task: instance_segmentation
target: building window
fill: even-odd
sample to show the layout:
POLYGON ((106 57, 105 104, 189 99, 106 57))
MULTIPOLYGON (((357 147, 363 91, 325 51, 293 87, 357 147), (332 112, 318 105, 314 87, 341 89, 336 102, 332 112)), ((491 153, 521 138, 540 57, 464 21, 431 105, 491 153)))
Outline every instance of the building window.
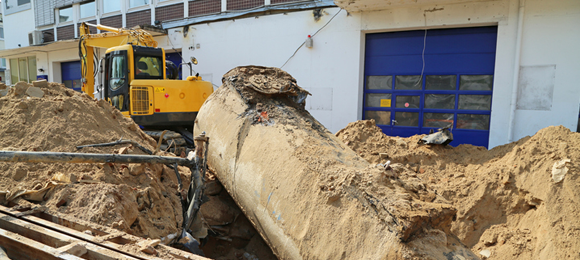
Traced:
POLYGON ((0 27, 0 39, 4 39, 4 32, 3 27, 0 27))
POLYGON ((17 12, 29 9, 31 8, 30 1, 31 0, 5 0, 5 4, 6 14, 16 13, 17 12))
POLYGON ((74 20, 73 19, 73 11, 72 7, 66 7, 68 8, 63 8, 59 9, 59 22, 62 23, 70 21, 74 20))
POLYGON ((81 4, 80 5, 80 17, 81 19, 84 18, 95 16, 96 9, 95 6, 95 2, 93 1, 94 2, 89 2, 81 4))
POLYGON ((149 4, 149 0, 129 0, 129 7, 131 8, 145 5, 149 4))
POLYGON ((28 56, 30 57, 25 57, 13 59, 10 59, 10 71, 12 84, 20 81, 24 81, 29 83, 36 80, 36 60, 35 56, 28 56))
POLYGON ((106 13, 118 11, 122 10, 121 9, 121 5, 120 1, 116 0, 103 0, 103 12, 106 13))

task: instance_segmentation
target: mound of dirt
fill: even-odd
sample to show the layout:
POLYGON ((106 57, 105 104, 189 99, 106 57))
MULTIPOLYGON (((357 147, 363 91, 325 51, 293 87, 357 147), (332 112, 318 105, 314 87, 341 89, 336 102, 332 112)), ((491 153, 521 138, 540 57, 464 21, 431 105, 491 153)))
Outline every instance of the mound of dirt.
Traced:
MULTIPOLYGON (((55 181, 59 184, 39 200, 33 202, 43 206, 45 210, 54 215, 66 215, 66 219, 79 219, 118 229, 134 235, 153 239, 162 238, 179 231, 182 223, 182 208, 178 192, 178 182, 174 170, 162 165, 152 164, 62 164, 0 163, 0 196, 8 191, 8 195, 25 190, 37 190, 50 181, 55 181)), ((132 140, 152 151, 156 142, 142 131, 132 120, 123 116, 119 111, 103 100, 96 101, 83 93, 76 92, 57 83, 35 82, 37 87, 20 81, 12 89, 0 84, 0 133, 0 150, 100 153, 115 153, 146 154, 138 148, 128 144, 97 148, 84 148, 78 151, 75 146, 112 142, 121 138, 132 140)), ((252 256, 267 260, 276 258, 272 252, 221 185, 215 178, 208 174, 206 192, 208 200, 201 208, 201 213, 211 233, 203 249, 207 256, 217 259, 229 259, 252 256)), ((183 187, 188 187, 191 173, 188 168, 179 166, 183 187)), ((10 203, 25 204, 29 202, 19 198, 10 203)), ((0 197, 0 203, 7 204, 6 198, 0 197)), ((161 152, 164 156, 174 156, 173 154, 161 152)))
MULTIPOLYGON (((13 194, 23 190, 36 190, 52 180, 57 180, 58 184, 37 203, 46 207, 48 211, 67 215, 122 230, 141 237, 158 238, 177 232, 182 222, 181 205, 177 189, 177 179, 173 170, 161 165, 115 164, 64 164, 0 163, 0 191, 8 191, 13 194)), ((28 151, 78 152, 75 146, 111 142, 121 138, 132 140, 151 150, 155 144, 154 140, 141 131, 132 119, 126 118, 116 109, 103 100, 96 101, 85 94, 78 93, 57 83, 40 84, 38 88, 24 82, 19 82, 0 99, 0 150, 28 151)), ((80 152, 89 153, 123 153, 145 154, 129 144, 98 148, 83 148, 80 152)), ((190 172, 188 168, 180 167, 181 179, 186 181, 187 188, 190 172)), ((15 199, 16 204, 23 199, 15 199)))
POLYGON ((580 155, 580 134, 572 132, 563 126, 554 126, 543 129, 531 137, 527 137, 515 142, 489 150, 469 145, 459 145, 458 147, 421 145, 416 143, 423 136, 415 136, 404 138, 386 136, 375 124, 374 120, 354 122, 338 132, 337 137, 371 163, 383 163, 388 160, 414 170, 416 175, 427 183, 427 190, 432 191, 450 201, 458 211, 455 219, 451 224, 451 231, 459 237, 462 242, 483 258, 494 259, 571 259, 580 257, 580 220, 577 216, 580 212, 580 170, 578 166, 580 155), (552 171, 559 168, 568 170, 562 181, 558 182, 552 178, 552 171), (566 159, 571 161, 564 167, 554 165, 566 159))

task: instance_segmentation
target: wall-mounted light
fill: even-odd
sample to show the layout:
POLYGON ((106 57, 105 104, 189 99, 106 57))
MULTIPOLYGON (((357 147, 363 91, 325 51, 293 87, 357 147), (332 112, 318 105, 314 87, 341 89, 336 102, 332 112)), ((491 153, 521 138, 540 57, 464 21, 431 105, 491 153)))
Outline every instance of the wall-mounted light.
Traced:
POLYGON ((314 47, 313 46, 313 40, 311 36, 312 35, 308 35, 307 39, 305 40, 305 44, 304 42, 305 47, 310 48, 314 47))

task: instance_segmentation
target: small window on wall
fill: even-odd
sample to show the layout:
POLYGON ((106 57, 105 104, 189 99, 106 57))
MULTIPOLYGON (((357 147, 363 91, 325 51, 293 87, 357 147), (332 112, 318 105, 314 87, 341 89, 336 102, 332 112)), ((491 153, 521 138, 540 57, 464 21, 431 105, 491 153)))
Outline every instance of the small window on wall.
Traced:
POLYGON ((4 0, 6 12, 6 14, 10 14, 29 9, 31 8, 30 1, 31 0, 4 0))
POLYGON ((129 0, 129 7, 131 8, 145 5, 149 4, 149 0, 129 0))
POLYGON ((74 20, 73 19, 73 8, 71 7, 66 7, 68 8, 63 8, 59 9, 59 22, 62 23, 70 21, 74 20))
POLYGON ((80 5, 80 17, 81 19, 84 18, 95 16, 96 10, 96 6, 94 0, 93 2, 89 2, 81 4, 80 5))
POLYGON ((0 27, 0 39, 3 39, 4 37, 4 32, 3 27, 0 27))
POLYGON ((31 82, 36 80, 36 60, 35 56, 26 57, 13 59, 9 59, 10 67, 12 85, 20 81, 31 82))
POLYGON ((122 10, 121 9, 121 5, 120 1, 116 0, 103 0, 103 11, 104 13, 108 13, 118 11, 122 10))

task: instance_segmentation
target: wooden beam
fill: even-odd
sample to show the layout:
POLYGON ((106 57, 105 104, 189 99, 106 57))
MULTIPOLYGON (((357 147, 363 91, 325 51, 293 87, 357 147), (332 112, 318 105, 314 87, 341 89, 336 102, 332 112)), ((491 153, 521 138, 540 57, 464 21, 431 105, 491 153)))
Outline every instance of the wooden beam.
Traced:
POLYGON ((61 252, 49 246, 26 237, 19 234, 2 229, 0 229, 0 244, 4 247, 9 258, 14 259, 48 259, 46 260, 59 259, 80 260, 83 259, 76 256, 61 252))
MULTIPOLYGON (((54 247, 60 250, 65 249, 72 243, 84 244, 88 252, 82 258, 95 259, 155 259, 155 257, 143 254, 138 255, 126 252, 123 246, 127 244, 136 244, 143 239, 120 231, 100 226, 93 223, 89 224, 79 220, 72 221, 62 217, 52 215, 45 212, 39 212, 20 217, 15 223, 24 224, 30 226, 34 225, 36 230, 48 230, 47 233, 52 234, 57 233, 55 236, 62 241, 67 241, 67 245, 53 243, 54 247), (95 236, 83 232, 89 229, 95 236)), ((176 259, 209 260, 207 258, 161 244, 156 247, 162 249, 172 255, 176 259)), ((14 210, 14 208, 8 208, 0 205, 0 219, 16 219, 16 215, 20 212, 14 210)), ((30 208, 20 208, 24 211, 30 210, 30 208)), ((0 227, 4 227, 1 222, 0 227)))

